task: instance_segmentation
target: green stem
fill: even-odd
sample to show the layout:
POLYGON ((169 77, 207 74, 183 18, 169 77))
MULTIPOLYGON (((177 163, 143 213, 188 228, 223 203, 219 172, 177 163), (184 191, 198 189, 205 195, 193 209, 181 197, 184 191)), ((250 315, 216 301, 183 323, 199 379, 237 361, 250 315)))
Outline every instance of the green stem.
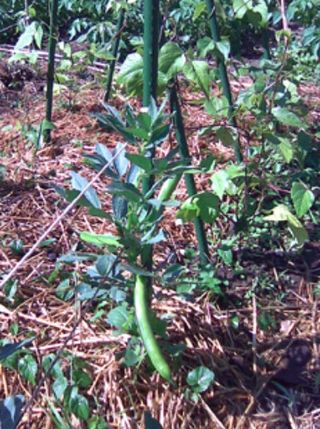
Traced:
MULTIPOLYGON (((52 120, 53 94, 54 78, 55 58, 55 54, 56 44, 58 36, 57 26, 58 16, 58 4, 59 0, 52 0, 50 4, 51 5, 50 18, 49 48, 48 59, 47 82, 46 105, 46 121, 51 122, 52 120)), ((51 130, 47 129, 45 132, 45 141, 50 143, 51 137, 51 130)))
MULTIPOLYGON (((174 119, 176 131, 176 136, 179 147, 179 150, 182 158, 185 162, 189 162, 190 157, 184 126, 180 105, 175 85, 172 85, 170 93, 170 102, 171 110, 174 114, 174 119)), ((205 229, 202 221, 200 218, 196 218, 194 221, 195 230, 198 242, 199 249, 200 259, 202 265, 207 265, 209 258, 209 250, 206 235, 205 229)), ((190 173, 185 176, 185 181, 188 194, 190 197, 196 194, 197 190, 195 184, 194 178, 190 173)))
POLYGON ((106 89, 105 95, 104 98, 104 102, 108 102, 111 92, 113 78, 116 62, 117 60, 120 41, 122 29, 124 23, 125 15, 125 9, 121 8, 116 28, 116 34, 113 40, 112 49, 112 53, 113 59, 111 62, 108 74, 106 89))
MULTIPOLYGON (((229 107, 228 112, 228 118, 231 125, 235 127, 237 126, 234 114, 233 101, 230 84, 226 67, 224 60, 217 56, 216 57, 219 74, 223 89, 223 93, 226 98, 228 102, 229 107)), ((209 23, 212 36, 215 43, 221 42, 219 27, 217 19, 215 5, 214 0, 206 0, 209 16, 209 23)), ((242 157, 240 145, 238 141, 234 146, 235 156, 238 163, 242 162, 242 157)))

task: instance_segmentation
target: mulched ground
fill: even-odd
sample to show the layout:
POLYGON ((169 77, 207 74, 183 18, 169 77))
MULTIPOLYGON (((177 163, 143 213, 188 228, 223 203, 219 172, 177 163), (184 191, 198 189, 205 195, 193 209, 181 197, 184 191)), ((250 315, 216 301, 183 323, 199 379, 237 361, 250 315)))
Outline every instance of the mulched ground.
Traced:
MULTIPOLYGON (((319 331, 318 300, 313 294, 316 278, 306 278, 303 268, 296 270, 285 305, 265 297, 244 299, 240 308, 231 309, 205 293, 189 303, 172 291, 156 289, 155 311, 160 315, 168 313, 172 316, 168 328, 170 343, 187 345, 181 363, 175 372, 175 387, 162 382, 156 374, 151 374, 146 367, 125 369, 115 357, 126 348, 128 335, 113 336, 111 327, 102 319, 95 323, 89 322, 94 310, 90 307, 66 348, 74 355, 86 360, 94 382, 87 393, 100 402, 99 414, 107 420, 110 428, 143 428, 143 413, 148 410, 166 429, 193 428, 263 429, 268 428, 320 428, 319 363, 319 331), (187 371, 204 364, 215 372, 215 383, 196 404, 185 398, 187 371), (272 312, 278 325, 273 331, 262 331, 257 325, 257 317, 264 311, 272 312), (231 329, 230 320, 235 313, 239 315, 239 329, 231 329)), ((44 116, 43 95, 31 80, 19 92, 2 88, 0 96, 0 163, 6 167, 6 178, 0 182, 0 272, 9 272, 20 259, 10 251, 9 244, 14 239, 22 240, 26 252, 61 212, 66 205, 52 188, 53 184, 67 186, 70 167, 90 179, 94 173, 83 164, 83 152, 92 152, 97 141, 112 149, 120 139, 116 134, 103 132, 89 113, 101 110, 102 91, 96 87, 56 98, 53 120, 56 126, 51 143, 36 152, 17 128, 17 124, 38 124, 44 116), (72 109, 65 106, 72 101, 72 109)), ((17 274, 19 304, 10 305, 1 292, 0 316, 2 336, 13 340, 22 339, 32 331, 37 337, 32 346, 39 363, 45 355, 57 352, 73 328, 75 321, 84 309, 58 299, 55 292, 56 284, 48 282, 48 276, 54 269, 56 259, 79 244, 79 232, 86 230, 102 233, 112 230, 107 221, 88 216, 86 210, 75 208, 48 237, 56 240, 51 247, 38 249, 17 274), (19 337, 10 334, 10 326, 15 321, 19 326, 19 337)), ((189 145, 195 162, 208 153, 214 152, 221 160, 230 158, 232 153, 212 137, 199 139, 197 130, 209 122, 209 118, 193 103, 190 94, 184 94, 184 107, 189 145)), ((156 265, 161 264, 172 250, 182 261, 186 245, 194 241, 193 226, 178 223, 173 213, 168 212, 164 227, 169 237, 166 247, 156 247, 156 265)), ((50 384, 46 380, 20 428, 52 428, 47 399, 50 394, 50 384)), ((35 387, 25 382, 17 372, 1 368, 0 377, 1 397, 22 392, 28 400, 35 387)), ((297 264, 305 267, 303 260, 296 261, 289 258, 280 269, 276 262, 264 268, 273 275, 275 283, 281 284, 283 271, 297 264)), ((254 272, 261 264, 265 255, 243 255, 254 272)), ((230 287, 238 297, 245 294, 252 285, 231 282, 230 287)), ((100 196, 104 195, 106 180, 100 180, 95 186, 100 196)), ((203 177, 197 182, 198 189, 206 189, 208 178, 203 177)), ((315 90, 307 86, 303 89, 307 97, 314 97, 315 90)), ((178 198, 185 199, 185 189, 182 183, 177 192, 178 198)), ((124 100, 120 97, 112 102, 120 108, 124 100)), ((82 424, 75 420, 72 428, 84 428, 82 424)), ((104 196, 104 204, 107 209, 111 202, 104 196)), ((234 83, 234 90, 239 90, 239 83, 234 83)), ((313 261, 318 269, 316 257, 313 261)))

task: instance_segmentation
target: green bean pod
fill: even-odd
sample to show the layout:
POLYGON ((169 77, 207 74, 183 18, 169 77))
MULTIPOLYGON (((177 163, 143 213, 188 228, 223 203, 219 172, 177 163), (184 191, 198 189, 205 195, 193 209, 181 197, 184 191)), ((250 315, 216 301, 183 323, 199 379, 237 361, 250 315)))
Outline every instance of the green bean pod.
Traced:
POLYGON ((149 314, 149 309, 147 303, 147 279, 137 274, 136 279, 134 293, 134 304, 136 317, 141 336, 147 353, 153 366, 160 375, 166 380, 171 381, 171 370, 162 353, 152 330, 149 314))

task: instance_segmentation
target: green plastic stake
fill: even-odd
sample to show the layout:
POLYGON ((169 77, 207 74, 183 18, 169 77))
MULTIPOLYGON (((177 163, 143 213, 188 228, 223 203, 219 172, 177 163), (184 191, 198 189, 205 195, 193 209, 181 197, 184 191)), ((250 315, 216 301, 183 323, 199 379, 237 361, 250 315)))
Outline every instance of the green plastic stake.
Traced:
POLYGON ((111 62, 108 74, 106 89, 104 100, 107 103, 110 97, 112 85, 113 78, 116 62, 118 55, 119 46, 120 42, 122 29, 124 24, 125 14, 125 9, 121 8, 116 28, 116 34, 113 41, 112 49, 112 53, 113 59, 111 62))
MULTIPOLYGON (((231 125, 235 127, 237 126, 234 116, 233 102, 229 79, 227 71, 224 60, 220 58, 216 57, 218 67, 219 75, 221 80, 223 91, 224 96, 227 98, 229 107, 228 112, 228 118, 231 125)), ((209 16, 209 23, 212 36, 214 42, 217 43, 221 41, 219 27, 216 14, 214 0, 206 0, 209 16)), ((239 140, 234 146, 235 156, 238 163, 242 162, 242 155, 239 140)))
MULTIPOLYGON (((176 136, 179 147, 179 150, 182 158, 187 162, 189 161, 190 157, 184 126, 180 105, 175 85, 172 85, 170 92, 170 104, 172 113, 174 113, 174 120, 176 131, 176 136)), ((195 230, 198 242, 199 249, 200 259, 202 265, 206 265, 209 260, 209 250, 206 235, 205 229, 202 221, 200 218, 196 218, 194 221, 195 230)), ((197 190, 195 184, 194 178, 190 173, 185 176, 185 181, 187 190, 190 197, 196 194, 197 190)))
MULTIPOLYGON (((58 17, 58 6, 59 0, 52 0, 50 3, 51 10, 50 11, 50 21, 49 44, 48 64, 47 77, 47 82, 46 105, 46 121, 51 122, 52 118, 53 96, 54 77, 55 61, 55 54, 56 46, 58 35, 57 25, 58 17)), ((45 141, 50 143, 51 137, 51 130, 47 129, 45 132, 45 141)))

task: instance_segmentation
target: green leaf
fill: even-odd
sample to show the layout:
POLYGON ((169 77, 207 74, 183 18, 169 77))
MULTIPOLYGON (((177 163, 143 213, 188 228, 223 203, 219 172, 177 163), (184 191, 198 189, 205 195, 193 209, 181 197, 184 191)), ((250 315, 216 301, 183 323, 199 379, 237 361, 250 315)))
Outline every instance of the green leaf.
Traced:
POLYGON ((145 429, 163 429, 162 425, 154 418, 153 418, 151 414, 147 411, 144 415, 144 421, 145 429))
POLYGON ((143 200, 143 196, 137 188, 133 185, 129 183, 123 183, 115 181, 110 185, 109 184, 108 189, 110 193, 123 196, 124 197, 128 200, 135 203, 139 202, 143 200))
POLYGON ((107 429, 107 424, 103 418, 99 416, 93 416, 89 419, 88 424, 88 429, 107 429))
POLYGON ((315 197, 312 191, 308 189, 304 183, 300 182, 293 182, 291 190, 291 198, 293 202, 294 207, 298 217, 304 216, 312 206, 314 202, 315 197))
POLYGON ((88 388, 92 383, 92 379, 89 374, 81 369, 77 369, 77 370, 72 371, 72 379, 75 384, 80 388, 88 388))
POLYGON ((62 400, 64 393, 68 385, 68 381, 64 376, 60 376, 53 382, 52 387, 53 392, 57 400, 62 400))
POLYGON ((284 221, 288 222, 288 226, 290 231, 295 239, 298 245, 301 246, 309 239, 308 233, 304 227, 301 223, 290 211, 284 204, 281 204, 275 207, 274 207, 271 215, 265 216, 265 220, 272 221, 284 221))
POLYGON ((127 305, 121 305, 113 309, 108 313, 107 320, 110 325, 115 327, 119 329, 119 330, 123 332, 127 332, 131 325, 133 320, 133 316, 132 312, 129 312, 126 306, 127 305))
POLYGON ((191 221, 198 217, 200 217, 204 222, 213 223, 219 214, 220 203, 218 198, 213 193, 207 192, 202 192, 191 197, 184 202, 180 208, 177 213, 177 218, 179 218, 186 222, 191 221))
POLYGON ((23 248, 24 244, 22 240, 18 239, 17 240, 13 240, 10 244, 10 250, 16 255, 21 255, 23 252, 23 248))
POLYGON ((249 7, 252 6, 252 0, 233 0, 233 7, 236 18, 240 19, 241 20, 245 15, 249 7))
POLYGON ((178 211, 176 217, 181 219, 186 222, 191 221, 198 217, 200 213, 200 210, 196 203, 191 199, 193 198, 188 198, 182 205, 178 211))
POLYGON ((194 196, 194 202, 199 209, 199 216, 203 221, 211 224, 215 221, 219 214, 220 202, 216 195, 212 193, 208 192, 203 192, 194 196))
POLYGON ((36 33, 36 23, 34 20, 31 24, 26 27, 24 31, 20 36, 15 46, 15 50, 19 50, 24 48, 30 46, 36 33))
MULTIPOLYGON (((52 376, 54 379, 58 378, 63 377, 63 371, 59 362, 60 361, 56 362, 48 375, 52 376)), ((47 373, 52 363, 55 358, 55 356, 54 354, 50 354, 48 355, 43 357, 42 362, 43 368, 47 373)))
POLYGON ((205 36, 197 41, 197 48, 199 52, 200 57, 206 57, 208 54, 209 53, 214 51, 216 45, 212 39, 211 37, 205 36))
POLYGON ((31 337, 33 338, 28 338, 22 341, 15 343, 9 344, 5 344, 5 345, 0 347, 0 361, 7 358, 11 355, 15 353, 17 351, 30 344, 35 338, 36 337, 31 337))
POLYGON ((219 140, 221 140, 222 143, 227 146, 232 146, 236 143, 237 139, 237 134, 236 130, 222 126, 217 129, 216 134, 219 140))
POLYGON ((212 188, 217 195, 218 195, 221 201, 223 197, 230 184, 230 180, 228 175, 226 171, 224 170, 219 170, 218 172, 214 173, 211 177, 212 188))
POLYGON ((85 420, 84 421, 88 420, 90 414, 90 410, 88 400, 82 395, 77 393, 77 394, 72 397, 71 402, 71 410, 75 415, 77 417, 81 420, 85 420))
POLYGON ((214 374, 211 370, 204 366, 200 366, 188 373, 187 378, 187 382, 191 387, 193 392, 198 393, 200 393, 206 391, 210 386, 213 383, 215 375, 214 374))
POLYGON ((38 48, 41 49, 41 45, 43 36, 43 29, 41 25, 38 25, 34 35, 35 42, 38 48))
MULTIPOLYGON (((81 192, 88 184, 88 181, 76 172, 71 172, 72 181, 71 182, 74 189, 81 192)), ((92 204, 92 206, 98 209, 101 209, 101 204, 99 200, 95 190, 90 186, 88 190, 84 193, 85 198, 92 204)))
POLYGON ((16 429, 18 425, 19 420, 21 416, 21 413, 25 400, 24 396, 20 395, 14 396, 9 396, 0 402, 0 425, 1 429, 16 429))
POLYGON ((120 69, 118 78, 118 82, 125 85, 130 95, 138 95, 142 94, 143 82, 143 58, 139 53, 134 53, 128 55, 125 60, 120 69))
POLYGON ((131 161, 132 163, 136 165, 142 169, 147 172, 149 172, 151 171, 153 167, 152 165, 152 161, 148 158, 142 155, 134 154, 126 154, 127 159, 131 161))
POLYGON ((194 21, 198 19, 207 9, 206 3, 203 1, 197 4, 196 4, 193 15, 192 20, 194 21))
POLYGON ((226 40, 222 40, 216 43, 216 47, 217 49, 221 54, 225 61, 226 60, 227 60, 229 56, 231 47, 230 48, 230 43, 229 41, 225 39, 226 40))
POLYGON ((304 129, 305 127, 306 129, 306 124, 294 113, 290 111, 286 108, 277 106, 272 109, 272 113, 275 118, 281 123, 285 125, 304 129))
POLYGON ((207 112, 211 115, 215 116, 228 117, 229 105, 227 98, 225 96, 221 96, 219 97, 210 97, 210 99, 205 100, 205 101, 204 105, 207 112))
POLYGON ((264 27, 267 26, 269 18, 268 7, 265 1, 263 0, 258 0, 252 10, 257 14, 259 15, 259 19, 257 24, 256 22, 256 26, 260 26, 264 27))
POLYGON ((167 42, 160 50, 159 55, 159 70, 164 74, 165 74, 168 80, 174 77, 177 73, 181 72, 186 61, 184 54, 180 47, 175 43, 171 42, 167 42))
POLYGON ((128 160, 126 157, 125 151, 123 150, 124 146, 122 143, 118 143, 115 149, 114 153, 116 154, 118 153, 117 157, 114 160, 114 165, 116 170, 119 175, 119 176, 123 176, 126 174, 129 164, 128 160))
POLYGON ((69 278, 65 278, 60 282, 56 288, 56 296, 62 300, 67 301, 71 299, 74 295, 74 287, 70 284, 70 280, 69 278))
POLYGON ((187 63, 184 68, 184 72, 187 78, 197 84, 207 97, 208 99, 210 96, 210 81, 211 81, 209 73, 209 67, 207 61, 195 60, 187 63))
POLYGON ((111 234, 97 234, 85 231, 80 233, 80 238, 85 241, 91 244, 93 244, 99 246, 110 246, 119 247, 123 246, 119 243, 119 238, 114 236, 111 234))
POLYGON ((140 363, 144 358, 144 350, 142 344, 141 339, 136 337, 132 337, 129 341, 125 352, 124 359, 124 365, 128 367, 134 366, 140 363))
POLYGON ((28 354, 18 360, 18 368, 19 372, 22 376, 24 378, 29 382, 34 385, 36 381, 36 377, 38 369, 38 366, 36 361, 32 355, 28 354))
POLYGON ((292 161, 294 154, 294 148, 292 144, 289 140, 290 139, 282 138, 281 137, 281 141, 279 145, 279 149, 283 157, 287 163, 290 163, 292 161))
POLYGON ((54 424, 57 429, 71 429, 70 425, 66 422, 66 421, 60 414, 54 404, 49 401, 48 402, 48 403, 50 411, 50 416, 54 424))

